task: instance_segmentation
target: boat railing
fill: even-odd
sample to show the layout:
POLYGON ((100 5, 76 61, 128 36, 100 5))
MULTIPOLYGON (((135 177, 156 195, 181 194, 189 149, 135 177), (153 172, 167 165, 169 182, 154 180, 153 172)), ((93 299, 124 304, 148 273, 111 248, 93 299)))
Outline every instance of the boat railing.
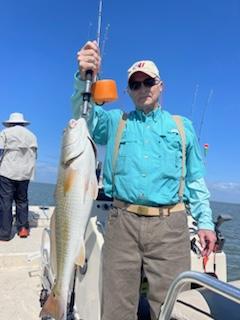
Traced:
POLYGON ((182 273, 174 280, 169 289, 166 297, 164 305, 162 307, 161 313, 158 320, 170 320, 171 315, 178 295, 182 288, 186 283, 194 283, 204 287, 228 299, 240 304, 240 289, 237 288, 230 284, 226 283, 206 274, 194 271, 187 271, 182 273))

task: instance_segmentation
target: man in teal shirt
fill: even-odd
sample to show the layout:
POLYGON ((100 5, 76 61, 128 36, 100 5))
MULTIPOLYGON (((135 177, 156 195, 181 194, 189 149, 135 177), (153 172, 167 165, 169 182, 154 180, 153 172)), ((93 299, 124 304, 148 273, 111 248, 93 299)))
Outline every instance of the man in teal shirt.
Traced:
MULTIPOLYGON (((137 313, 142 269, 147 278, 149 288, 148 297, 152 319, 157 320, 168 289, 175 276, 182 272, 190 269, 190 245, 186 214, 184 203, 189 203, 193 217, 197 220, 198 230, 203 256, 208 255, 213 251, 216 240, 211 210, 209 206, 209 193, 204 181, 204 167, 195 133, 191 123, 188 119, 182 117, 185 135, 186 152, 182 152, 183 147, 181 134, 172 116, 161 108, 159 104, 159 98, 163 89, 163 84, 157 67, 152 61, 144 60, 135 63, 128 69, 128 92, 135 105, 135 110, 128 114, 118 147, 116 161, 113 161, 116 138, 120 121, 124 117, 122 111, 117 109, 106 111, 101 107, 93 105, 88 117, 88 126, 94 140, 97 144, 106 145, 106 154, 103 172, 103 181, 105 194, 114 198, 113 208, 110 212, 103 250, 103 305, 102 320, 122 320, 137 319, 137 313), (185 159, 183 167, 181 161, 185 159)), ((75 91, 72 98, 75 118, 79 118, 85 84, 85 75, 87 70, 92 70, 94 77, 100 69, 101 61, 99 50, 96 41, 88 42, 78 53, 79 72, 75 76, 75 91)))

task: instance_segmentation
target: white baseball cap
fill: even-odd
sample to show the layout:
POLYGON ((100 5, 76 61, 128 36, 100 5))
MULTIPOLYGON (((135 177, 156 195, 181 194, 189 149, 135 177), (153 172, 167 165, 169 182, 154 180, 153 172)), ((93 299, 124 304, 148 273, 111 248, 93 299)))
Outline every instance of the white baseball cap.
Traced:
POLYGON ((128 70, 128 81, 132 75, 137 72, 142 72, 148 75, 153 78, 157 78, 156 77, 160 78, 159 70, 158 69, 154 62, 153 62, 149 60, 141 60, 143 61, 138 61, 133 64, 128 70))

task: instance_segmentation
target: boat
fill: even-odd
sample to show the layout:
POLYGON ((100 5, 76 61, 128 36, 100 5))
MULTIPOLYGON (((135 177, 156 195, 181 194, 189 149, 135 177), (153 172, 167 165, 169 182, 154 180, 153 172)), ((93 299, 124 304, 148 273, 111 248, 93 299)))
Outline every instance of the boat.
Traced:
MULTIPOLYGON (((220 228, 222 223, 231 219, 230 215, 220 215, 216 220, 215 224, 218 241, 218 250, 210 255, 207 263, 203 261, 198 245, 196 224, 189 212, 188 217, 188 222, 191 245, 191 270, 179 275, 174 281, 169 291, 159 319, 162 320, 200 320, 215 319, 222 320, 228 319, 235 320, 240 319, 240 280, 232 282, 228 282, 227 275, 227 262, 226 255, 223 249, 225 240, 220 228), (186 283, 190 284, 190 290, 180 292, 186 283)), ((100 185, 98 198, 94 202, 92 209, 91 215, 85 235, 86 251, 86 256, 85 265, 82 267, 75 266, 69 290, 68 309, 68 315, 66 320, 101 320, 102 258, 102 247, 104 243, 104 236, 106 223, 109 211, 112 206, 112 199, 105 196, 102 188, 100 185)), ((40 305, 42 306, 50 293, 53 284, 56 271, 56 255, 54 241, 52 241, 53 233, 50 222, 49 226, 44 228, 42 232, 41 251, 41 282, 40 305)), ((146 296, 147 286, 147 282, 143 274, 142 281, 141 296, 139 303, 138 320, 150 320, 149 308, 146 296)), ((50 317, 45 317, 41 320, 48 320, 53 319, 50 317)))

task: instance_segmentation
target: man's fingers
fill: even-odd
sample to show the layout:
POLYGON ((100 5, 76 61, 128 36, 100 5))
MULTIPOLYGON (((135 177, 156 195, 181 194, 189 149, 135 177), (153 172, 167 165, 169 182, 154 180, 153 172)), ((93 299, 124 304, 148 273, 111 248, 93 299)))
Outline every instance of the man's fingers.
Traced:
POLYGON ((83 47, 83 49, 93 49, 94 51, 99 53, 99 48, 96 41, 88 41, 83 47))
POLYGON ((199 238, 201 246, 203 249, 202 251, 205 250, 206 245, 205 236, 201 234, 199 234, 199 238))
POLYGON ((210 253, 214 251, 216 241, 209 241, 208 246, 208 250, 207 254, 210 255, 210 253))
POLYGON ((100 56, 100 51, 98 46, 96 42, 92 41, 94 42, 88 41, 85 45, 80 51, 82 51, 88 53, 95 54, 95 56, 100 56))
POLYGON ((96 50, 90 49, 83 49, 79 51, 78 50, 77 57, 79 59, 85 57, 91 57, 97 60, 99 60, 99 56, 98 52, 94 51, 96 50))
POLYGON ((202 229, 198 231, 199 239, 200 239, 200 243, 203 249, 201 253, 203 257, 204 256, 207 256, 211 254, 211 253, 214 249, 216 241, 216 235, 214 231, 208 230, 204 230, 202 229))
POLYGON ((81 76, 81 77, 84 81, 85 77, 85 74, 87 70, 92 70, 95 76, 99 71, 101 62, 101 60, 99 48, 96 41, 88 41, 77 53, 77 59, 81 76))

